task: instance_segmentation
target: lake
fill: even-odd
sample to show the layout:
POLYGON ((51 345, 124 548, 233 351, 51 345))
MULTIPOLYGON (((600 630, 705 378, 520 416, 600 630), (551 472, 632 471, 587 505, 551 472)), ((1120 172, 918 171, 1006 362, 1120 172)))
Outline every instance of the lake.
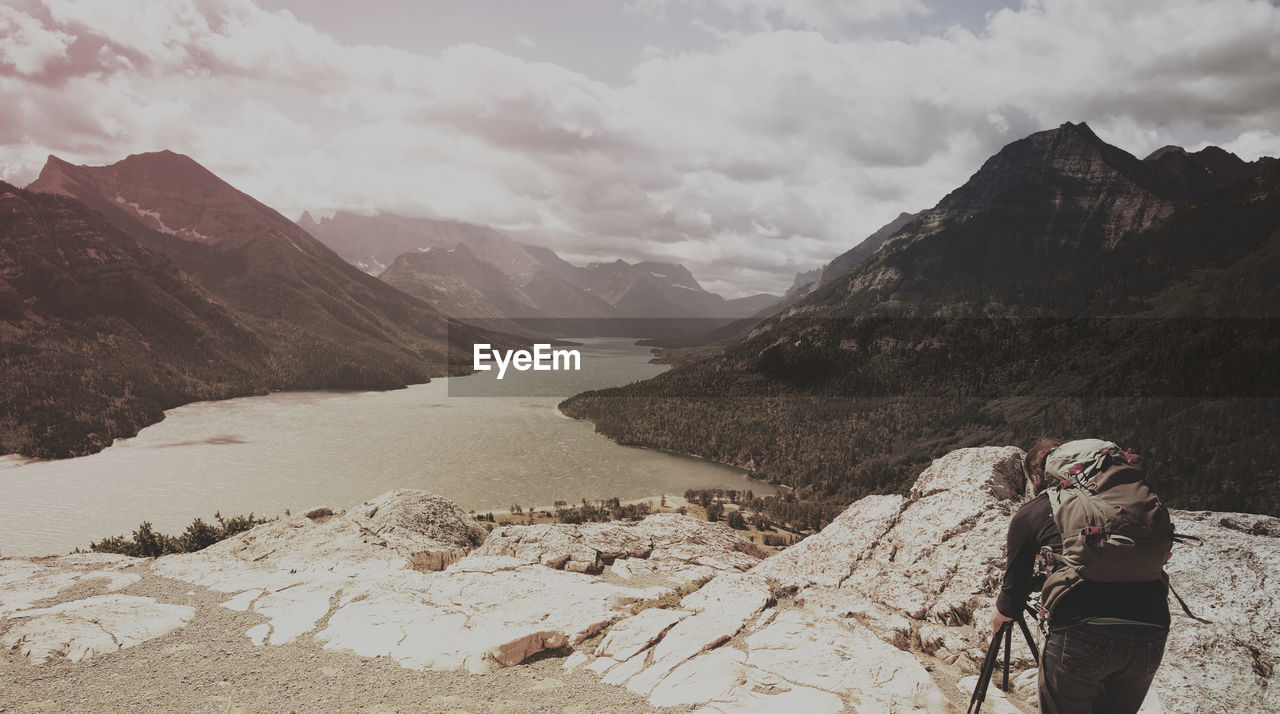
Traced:
POLYGON ((294 392, 186 405, 167 412, 165 419, 91 457, 39 462, 14 456, 0 457, 0 554, 9 556, 63 553, 110 535, 129 535, 145 519, 161 532, 177 534, 197 516, 210 521, 214 513, 276 515, 323 506, 347 508, 395 488, 420 488, 437 493, 477 512, 612 497, 624 499, 683 494, 687 488, 753 489, 759 495, 776 490, 725 465, 646 449, 620 446, 595 433, 591 424, 563 416, 555 407, 563 398, 584 390, 623 384, 655 376, 667 367, 649 364, 649 350, 625 339, 582 339, 580 372, 508 372, 500 382, 492 372, 383 392, 294 392))

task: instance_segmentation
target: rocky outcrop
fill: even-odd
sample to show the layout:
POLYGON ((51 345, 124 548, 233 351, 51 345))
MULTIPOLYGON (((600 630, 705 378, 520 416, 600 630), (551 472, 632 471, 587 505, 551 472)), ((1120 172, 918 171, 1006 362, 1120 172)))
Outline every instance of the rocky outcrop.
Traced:
POLYGON ((487 531, 471 516, 449 500, 421 491, 403 489, 387 493, 345 512, 318 516, 300 515, 273 521, 218 543, 198 553, 169 557, 155 564, 158 572, 201 584, 232 584, 237 577, 267 579, 284 572, 289 575, 356 576, 411 567, 422 570, 441 570, 484 541, 487 531))
MULTIPOLYGON (((655 562, 684 563, 707 566, 719 570, 747 570, 765 557, 765 552, 751 541, 726 526, 671 514, 653 514, 638 522, 616 522, 575 525, 553 524, 529 526, 507 526, 496 529, 473 555, 480 556, 509 556, 522 561, 575 572, 598 573, 618 561, 649 559, 655 562)), ((634 566, 624 562, 615 573, 626 577, 634 566)))
POLYGON ((17 622, 0 639, 0 647, 16 651, 33 664, 41 664, 57 656, 73 661, 134 646, 165 634, 186 624, 194 615, 194 609, 186 606, 158 603, 153 598, 124 595, 100 595, 44 608, 27 610, 9 615, 17 622))
MULTIPOLYGON (((447 501, 416 491, 393 492, 341 514, 274 521, 200 553, 149 560, 81 555, 39 560, 0 560, 0 643, 13 657, 30 665, 149 646, 146 640, 206 629, 217 612, 240 614, 233 637, 267 649, 300 642, 362 657, 388 657, 406 668, 481 673, 521 664, 548 650, 567 655, 562 666, 659 707, 683 707, 705 712, 957 711, 967 698, 991 634, 985 622, 1002 574, 1007 519, 1025 499, 1018 448, 958 450, 933 462, 906 496, 873 496, 859 500, 821 532, 768 559, 728 528, 666 513, 633 523, 503 527, 479 544, 478 524, 447 501), (226 594, 203 609, 146 594, 161 576, 226 594), (411 564, 424 553, 467 553, 440 571, 417 572, 411 564)), ((1179 546, 1168 569, 1177 588, 1207 624, 1176 615, 1168 650, 1144 711, 1274 711, 1280 703, 1270 681, 1280 654, 1277 605, 1268 588, 1280 572, 1280 520, 1257 515, 1175 511, 1177 528, 1204 541, 1197 547, 1179 546)), ((1035 670, 1029 651, 1016 642, 1010 693, 991 689, 984 711, 1013 712, 1034 708, 1035 670)))
MULTIPOLYGON (((653 705, 701 705, 705 711, 784 711, 793 705, 816 711, 950 711, 968 698, 991 634, 983 616, 991 610, 1004 566, 1004 537, 1010 515, 1025 500, 1020 449, 1006 447, 958 450, 939 459, 921 474, 908 496, 871 496, 855 503, 823 531, 766 560, 743 575, 719 575, 697 593, 739 593, 716 616, 697 611, 694 595, 660 612, 648 611, 615 625, 592 654, 565 663, 602 673, 604 680, 647 695, 653 705), (734 578, 756 583, 773 596, 762 610, 734 578), (681 632, 706 631, 707 635, 690 639, 681 632), (687 658, 672 667, 672 651, 687 658)), ((1211 625, 1176 616, 1168 652, 1144 711, 1273 711, 1280 702, 1267 686, 1278 656, 1276 606, 1263 581, 1280 573, 1280 520, 1263 516, 1174 512, 1179 530, 1203 538, 1201 547, 1179 547, 1168 569, 1177 588, 1211 625)), ((1014 649, 1015 682, 1008 696, 993 687, 985 709, 1010 713, 1035 707, 1035 668, 1029 652, 1018 642, 1014 649)))

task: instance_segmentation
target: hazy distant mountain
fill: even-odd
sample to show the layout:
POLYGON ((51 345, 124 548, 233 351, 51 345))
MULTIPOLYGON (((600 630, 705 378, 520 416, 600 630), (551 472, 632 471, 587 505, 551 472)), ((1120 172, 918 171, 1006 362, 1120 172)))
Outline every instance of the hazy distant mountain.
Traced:
POLYGON ((821 268, 811 270, 797 273, 792 284, 784 294, 782 300, 783 304, 789 304, 805 296, 816 281, 820 276, 822 272, 821 268))
POLYGON ((576 283, 614 307, 618 315, 630 317, 727 317, 728 311, 723 297, 705 291, 688 270, 681 265, 651 262, 631 264, 620 259, 609 263, 592 263, 577 270, 576 283))
POLYGON ((832 260, 821 269, 818 276, 807 291, 812 292, 828 284, 849 273, 877 250, 893 235, 916 218, 917 214, 902 212, 892 221, 874 232, 857 245, 832 260))
POLYGON ((0 182, 0 364, 0 453, 16 452, 39 457, 59 457, 91 453, 160 419, 164 410, 194 400, 223 398, 263 391, 278 384, 270 362, 270 347, 251 326, 170 263, 109 223, 99 214, 71 198, 25 191, 0 182))
POLYGON ((511 280, 497 268, 475 256, 464 242, 452 248, 434 248, 402 254, 380 275, 380 279, 401 290, 425 301, 450 317, 471 318, 540 317, 544 316, 530 297, 514 286, 511 280))
MULTIPOLYGON (((549 248, 519 243, 491 227, 452 221, 410 218, 384 213, 368 217, 339 211, 335 216, 317 221, 305 213, 298 224, 360 268, 375 274, 400 256, 433 247, 448 248, 464 244, 474 256, 494 266, 509 278, 509 289, 527 296, 542 314, 558 317, 734 317, 742 315, 742 307, 730 306, 719 296, 706 292, 683 265, 645 262, 632 265, 622 261, 578 267, 564 260, 549 248)), ((490 313, 503 309, 494 304, 481 312, 490 313)), ((417 294, 432 302, 421 289, 417 294)))
POLYGON ((905 225, 849 272, 760 324, 721 354, 685 364, 644 383, 575 396, 561 406, 568 414, 593 420, 598 430, 624 443, 657 447, 751 466, 762 476, 796 486, 795 496, 828 518, 854 497, 903 489, 902 474, 916 473, 936 453, 963 446, 1030 442, 1043 434, 1103 434, 1144 454, 1163 496, 1182 507, 1280 512, 1280 482, 1261 465, 1280 463, 1280 333, 1273 325, 1280 316, 1280 161, 1246 162, 1216 147, 1193 153, 1165 148, 1142 161, 1102 141, 1083 124, 1067 124, 1011 143, 986 162, 965 184, 905 225))
POLYGON ((902 213, 892 221, 871 234, 849 250, 833 259, 821 268, 803 272, 797 274, 792 285, 780 300, 767 307, 767 312, 761 317, 776 313, 818 289, 849 273, 877 250, 895 233, 912 221, 918 214, 902 213))
POLYGON ((52 156, 30 190, 70 196, 101 212, 116 227, 165 254, 229 306, 264 323, 283 382, 280 388, 308 387, 387 388, 421 381, 443 373, 448 336, 446 320, 438 311, 355 268, 279 213, 230 186, 188 157, 165 151, 131 156, 115 164, 101 167, 73 166, 52 156))
POLYGON ((762 293, 754 295, 727 300, 726 305, 730 315, 736 317, 750 317, 772 308, 781 302, 782 298, 776 295, 762 293))
POLYGON ((400 255, 433 247, 450 248, 464 243, 472 253, 518 281, 526 279, 540 267, 540 263, 527 253, 525 247, 499 231, 488 226, 448 220, 404 217, 388 213, 365 216, 339 211, 332 217, 315 221, 309 213, 304 213, 298 224, 351 263, 372 274, 381 273, 400 255))

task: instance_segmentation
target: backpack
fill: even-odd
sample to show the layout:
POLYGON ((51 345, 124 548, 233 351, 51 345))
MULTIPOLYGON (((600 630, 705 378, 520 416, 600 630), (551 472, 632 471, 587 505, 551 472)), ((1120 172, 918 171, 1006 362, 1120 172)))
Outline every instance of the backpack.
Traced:
POLYGON ((1062 553, 1057 553, 1047 546, 1040 553, 1048 574, 1041 592, 1041 622, 1044 627, 1060 599, 1085 581, 1112 582, 1143 582, 1159 580, 1169 584, 1163 567, 1176 538, 1168 510, 1146 481, 1145 473, 1136 466, 1138 456, 1130 451, 1122 452, 1114 443, 1093 438, 1065 443, 1046 456, 1045 475, 1054 484, 1047 489, 1054 520, 1062 537, 1062 553))

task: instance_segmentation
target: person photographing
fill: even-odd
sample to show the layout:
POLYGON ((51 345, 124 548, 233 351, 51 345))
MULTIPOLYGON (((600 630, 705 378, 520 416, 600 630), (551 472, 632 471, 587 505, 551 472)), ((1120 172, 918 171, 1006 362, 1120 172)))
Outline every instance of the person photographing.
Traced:
POLYGON ((1137 466, 1137 456, 1108 441, 1041 439, 1025 454, 1023 472, 1037 494, 1013 515, 1007 536, 1007 567, 991 621, 993 633, 1021 614, 1033 589, 1037 561, 1047 574, 1040 594, 1042 627, 1047 627, 1039 678, 1040 710, 1054 714, 1131 714, 1139 710, 1162 660, 1169 628, 1168 581, 1163 568, 1169 557, 1175 533, 1168 512, 1137 466))

